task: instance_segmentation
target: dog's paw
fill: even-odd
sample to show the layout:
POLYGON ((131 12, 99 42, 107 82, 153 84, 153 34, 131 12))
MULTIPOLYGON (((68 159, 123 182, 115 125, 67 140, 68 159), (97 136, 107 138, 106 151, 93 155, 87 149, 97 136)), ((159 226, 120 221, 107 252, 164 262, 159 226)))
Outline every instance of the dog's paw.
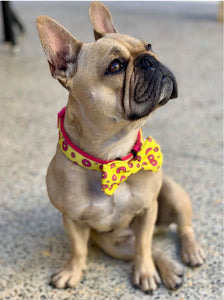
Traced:
POLYGON ((192 267, 196 267, 201 266, 204 262, 206 258, 205 254, 203 250, 199 244, 193 239, 184 238, 182 239, 181 248, 181 256, 184 263, 192 267))
POLYGON ((82 276, 82 269, 80 268, 74 268, 64 267, 64 268, 58 271, 54 274, 51 277, 51 285, 55 287, 60 289, 73 287, 77 285, 80 281, 82 276))
POLYGON ((160 274, 163 282, 169 289, 175 290, 179 288, 182 284, 183 283, 184 269, 180 264, 174 261, 169 259, 170 260, 165 261, 162 263, 158 265, 159 271, 160 274))
POLYGON ((154 265, 154 264, 149 265, 145 264, 146 265, 143 264, 139 266, 135 266, 133 272, 132 281, 134 286, 140 288, 143 292, 148 293, 153 293, 157 288, 159 284, 160 286, 161 281, 160 277, 154 265))

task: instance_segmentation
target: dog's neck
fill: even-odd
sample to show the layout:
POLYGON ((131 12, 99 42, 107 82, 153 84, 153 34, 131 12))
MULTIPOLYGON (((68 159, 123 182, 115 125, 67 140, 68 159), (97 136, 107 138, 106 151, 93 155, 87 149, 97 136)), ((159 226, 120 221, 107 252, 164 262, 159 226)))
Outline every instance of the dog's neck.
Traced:
POLYGON ((88 118, 79 103, 69 94, 69 98, 66 111, 64 124, 65 130, 70 140, 78 147, 82 150, 95 157, 100 159, 107 160, 112 160, 117 158, 126 156, 131 150, 136 141, 139 128, 135 126, 131 126, 127 124, 118 125, 110 128, 109 132, 103 128, 92 122, 88 118))

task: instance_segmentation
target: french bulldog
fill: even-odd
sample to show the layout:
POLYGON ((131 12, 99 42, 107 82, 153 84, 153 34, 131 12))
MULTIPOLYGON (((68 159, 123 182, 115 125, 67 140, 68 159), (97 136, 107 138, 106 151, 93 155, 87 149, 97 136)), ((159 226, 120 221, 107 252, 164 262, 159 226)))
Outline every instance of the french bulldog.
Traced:
MULTIPOLYGON (((172 260, 152 242, 155 225, 169 226, 172 222, 177 225, 181 246, 181 254, 183 262, 194 267, 202 264, 206 257, 201 247, 196 241, 192 225, 192 209, 188 194, 176 183, 162 172, 159 165, 156 170, 147 169, 148 165, 157 164, 162 154, 157 156, 158 160, 151 160, 152 154, 145 157, 142 165, 140 152, 152 151, 148 145, 146 151, 142 148, 147 143, 152 142, 152 138, 144 139, 141 134, 141 128, 152 112, 172 99, 177 97, 177 82, 172 72, 160 62, 149 43, 117 32, 113 24, 110 12, 101 2, 92 2, 89 9, 89 15, 94 31, 95 43, 83 43, 76 39, 63 27, 48 16, 38 16, 37 23, 40 39, 48 61, 51 74, 69 91, 67 107, 59 115, 59 142, 54 156, 49 166, 46 181, 49 198, 55 207, 62 213, 64 225, 71 241, 71 255, 65 266, 51 276, 51 284, 58 288, 74 287, 79 283, 86 265, 89 238, 105 252, 115 258, 133 261, 132 284, 147 293, 156 290, 161 281, 170 289, 177 289, 183 281, 183 266, 172 260), (112 175, 112 181, 120 175, 119 182, 109 185, 104 168, 108 167, 108 175, 115 166, 116 172, 112 175), (131 167, 135 164, 135 171, 125 170, 131 167)), ((153 151, 159 150, 156 145, 153 151)))

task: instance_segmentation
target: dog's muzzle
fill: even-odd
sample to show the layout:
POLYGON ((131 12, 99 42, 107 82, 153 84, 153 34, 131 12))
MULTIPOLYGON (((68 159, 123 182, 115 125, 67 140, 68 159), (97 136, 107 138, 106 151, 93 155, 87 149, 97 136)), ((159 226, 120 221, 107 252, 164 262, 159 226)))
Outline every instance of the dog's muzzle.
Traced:
POLYGON ((169 69, 159 62, 156 58, 149 54, 142 54, 135 59, 134 65, 134 69, 131 81, 132 83, 132 88, 130 91, 130 105, 131 111, 128 119, 135 120, 144 117, 151 113, 156 107, 163 105, 169 101, 169 100, 177 97, 177 85, 176 80, 173 74, 169 69))

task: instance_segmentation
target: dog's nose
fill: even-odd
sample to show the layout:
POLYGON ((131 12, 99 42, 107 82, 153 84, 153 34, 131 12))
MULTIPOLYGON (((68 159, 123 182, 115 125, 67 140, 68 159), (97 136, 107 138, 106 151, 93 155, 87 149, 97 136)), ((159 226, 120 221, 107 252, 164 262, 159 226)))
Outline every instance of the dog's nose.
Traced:
POLYGON ((147 68, 153 69, 157 67, 159 63, 154 57, 148 54, 144 54, 140 56, 139 56, 136 62, 136 64, 139 68, 144 69, 149 69, 147 68))

